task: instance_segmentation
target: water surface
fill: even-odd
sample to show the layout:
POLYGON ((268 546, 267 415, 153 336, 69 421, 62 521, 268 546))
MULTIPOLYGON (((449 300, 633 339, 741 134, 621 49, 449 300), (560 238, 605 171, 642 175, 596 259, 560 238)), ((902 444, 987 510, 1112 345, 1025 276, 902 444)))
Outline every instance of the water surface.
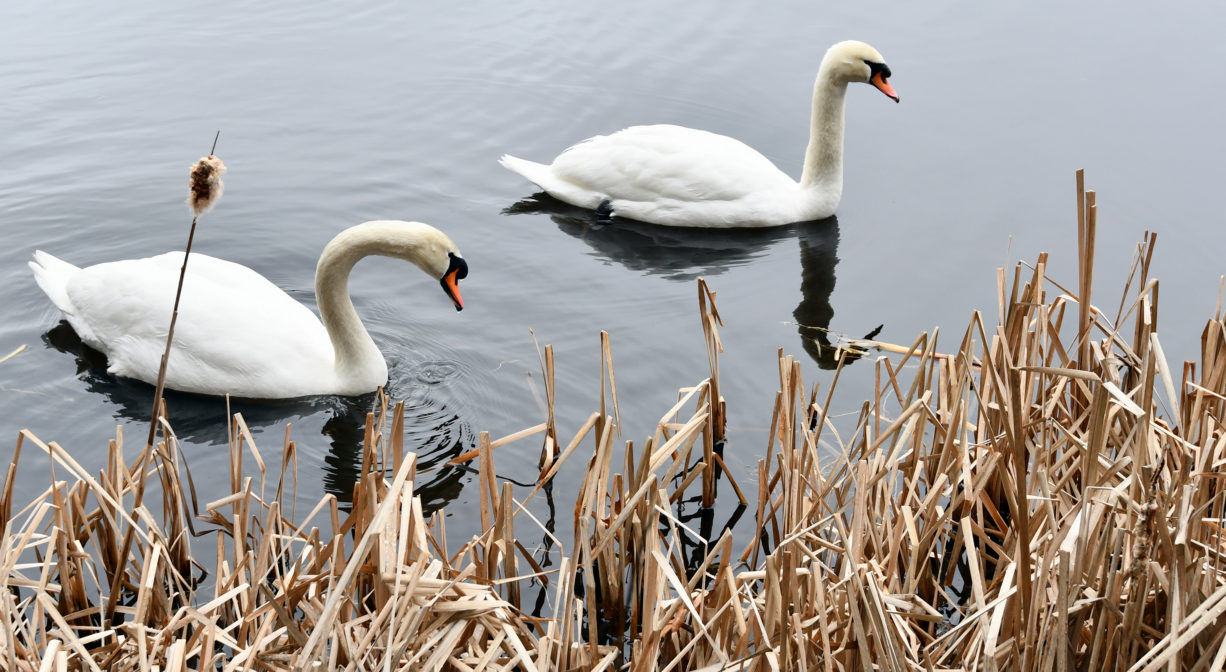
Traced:
MULTIPOLYGON (((1216 304, 1225 238, 1215 194, 1220 177, 1222 91, 1211 83, 1226 51, 1216 32, 1222 9, 1210 3, 1147 6, 948 2, 901 8, 883 3, 714 3, 682 5, 471 2, 443 8, 404 3, 331 4, 41 3, 17 0, 0 7, 0 296, 0 354, 27 345, 29 350, 0 365, 0 436, 28 428, 97 469, 117 425, 130 440, 144 437, 151 388, 107 376, 101 361, 80 349, 24 265, 36 247, 82 265, 179 249, 187 236, 186 171, 222 129, 218 153, 229 165, 224 199, 201 223, 195 249, 248 265, 311 306, 314 262, 327 239, 350 224, 373 218, 419 219, 441 227, 458 243, 470 264, 465 311, 457 314, 436 285, 402 262, 374 258, 358 265, 351 283, 355 302, 391 365, 390 392, 410 404, 409 442, 423 452, 431 506, 444 505, 463 536, 477 501, 471 474, 440 466, 484 429, 496 437, 541 422, 543 391, 533 336, 557 348, 559 421, 566 437, 598 406, 601 329, 611 333, 625 438, 642 441, 682 388, 707 376, 694 279, 703 275, 717 292, 724 325, 723 387, 730 413, 728 465, 747 488, 765 449, 780 348, 800 358, 809 384, 832 377, 815 327, 909 344, 920 331, 940 328, 951 348, 975 308, 994 316, 995 269, 1052 249, 1051 273, 1073 282, 1073 170, 1083 166, 1101 196, 1097 295, 1117 301, 1132 246, 1146 228, 1160 232, 1153 274, 1162 280, 1161 336, 1172 361, 1194 357, 1200 328, 1216 304), (504 152, 544 160, 575 140, 638 123, 677 123, 738 136, 796 176, 804 152, 813 76, 827 45, 846 38, 869 40, 888 58, 900 105, 868 87, 854 87, 848 96, 845 194, 837 219, 756 232, 693 232, 603 222, 545 199, 495 161, 504 152)), ((368 399, 238 403, 263 450, 280 450, 287 422, 300 451, 300 499, 347 490, 368 399)), ((172 394, 171 412, 199 482, 225 482, 225 403, 172 394)), ((834 411, 853 414, 872 385, 873 365, 862 360, 843 373, 834 411)), ((532 481, 538 446, 530 440, 498 451, 498 465, 508 478, 532 481)), ((25 450, 19 502, 41 491, 49 472, 45 458, 25 450)), ((554 494, 565 512, 575 494, 560 488, 554 494)), ((722 503, 716 525, 735 515, 722 503)))

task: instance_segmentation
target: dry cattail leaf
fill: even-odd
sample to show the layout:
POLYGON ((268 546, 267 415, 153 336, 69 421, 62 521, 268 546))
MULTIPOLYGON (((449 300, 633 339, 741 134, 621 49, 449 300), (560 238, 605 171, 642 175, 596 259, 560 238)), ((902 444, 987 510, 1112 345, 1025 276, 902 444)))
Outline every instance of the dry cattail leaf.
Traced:
POLYGON ((189 183, 189 195, 187 201, 193 213, 197 217, 211 209, 221 197, 223 189, 223 184, 221 178, 226 169, 224 164, 217 156, 209 155, 200 159, 191 169, 189 183))

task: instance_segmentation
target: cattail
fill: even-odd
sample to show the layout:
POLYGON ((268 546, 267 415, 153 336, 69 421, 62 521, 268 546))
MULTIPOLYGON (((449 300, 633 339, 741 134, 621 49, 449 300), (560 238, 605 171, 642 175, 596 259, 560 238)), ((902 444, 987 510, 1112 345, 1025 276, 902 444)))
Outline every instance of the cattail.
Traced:
MULTIPOLYGON (((137 462, 143 464, 152 456, 158 421, 164 411, 162 396, 164 391, 168 360, 171 350, 185 275, 194 237, 198 217, 213 207, 220 198, 223 187, 221 176, 225 171, 224 163, 213 154, 220 131, 218 131, 209 155, 201 158, 191 169, 187 202, 193 213, 172 309, 164 351, 161 358, 155 389, 152 417, 145 448, 137 462)), ((126 574, 118 571, 112 579, 104 613, 107 621, 111 623, 117 623, 117 599, 121 592, 121 586, 126 574)), ((135 526, 128 526, 124 533, 118 557, 126 558, 131 548, 135 526)), ((134 509, 141 507, 145 490, 145 479, 138 480, 134 498, 134 509)))
POLYGON ((222 195, 223 187, 221 176, 226 170, 224 163, 217 157, 211 154, 200 159, 191 169, 189 184, 189 194, 187 202, 193 213, 197 217, 211 209, 222 195))
MULTIPOLYGON (((155 392, 153 418, 150 425, 146 449, 151 450, 156 433, 157 421, 159 415, 159 406, 164 388, 167 362, 171 349, 185 275, 194 237, 198 217, 212 208, 220 198, 224 187, 220 176, 226 171, 224 163, 216 156, 211 153, 195 163, 191 168, 189 180, 189 193, 187 202, 193 214, 171 315, 165 350, 161 359, 155 392)), ((211 152, 215 150, 217 137, 215 137, 211 152)))

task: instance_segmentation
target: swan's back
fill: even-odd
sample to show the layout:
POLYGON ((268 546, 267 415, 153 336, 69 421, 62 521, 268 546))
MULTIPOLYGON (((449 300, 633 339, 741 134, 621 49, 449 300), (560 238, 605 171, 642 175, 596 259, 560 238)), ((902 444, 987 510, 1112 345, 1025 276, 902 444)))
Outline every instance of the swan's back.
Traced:
POLYGON ((558 177, 582 184, 616 184, 615 198, 641 202, 663 196, 681 199, 704 200, 736 200, 755 190, 768 190, 795 185, 795 181, 759 152, 740 141, 724 135, 680 126, 663 124, 630 127, 607 136, 597 136, 575 145, 560 154, 552 165, 558 177))

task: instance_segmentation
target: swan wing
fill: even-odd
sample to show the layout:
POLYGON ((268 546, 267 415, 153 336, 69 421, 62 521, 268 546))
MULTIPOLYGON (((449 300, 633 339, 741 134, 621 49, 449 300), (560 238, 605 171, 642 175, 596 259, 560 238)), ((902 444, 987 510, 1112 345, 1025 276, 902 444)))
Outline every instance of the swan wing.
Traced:
POLYGON ((736 201, 758 192, 796 187, 796 182, 760 153, 742 142, 724 135, 673 125, 631 126, 611 135, 594 137, 568 148, 553 162, 553 171, 558 177, 607 194, 609 198, 636 201, 667 199, 682 201, 736 201))
MULTIPOLYGON (((261 382, 275 378, 279 388, 294 386, 294 373, 331 371, 333 362, 331 344, 321 323, 310 310, 250 268, 202 254, 192 254, 188 265, 167 373, 167 387, 193 392, 261 396, 261 382)), ((148 258, 105 263, 85 268, 73 276, 66 289, 75 313, 69 320, 79 334, 90 333, 89 344, 107 353, 111 372, 155 383, 174 301, 174 290, 184 255, 179 251, 148 258)))

